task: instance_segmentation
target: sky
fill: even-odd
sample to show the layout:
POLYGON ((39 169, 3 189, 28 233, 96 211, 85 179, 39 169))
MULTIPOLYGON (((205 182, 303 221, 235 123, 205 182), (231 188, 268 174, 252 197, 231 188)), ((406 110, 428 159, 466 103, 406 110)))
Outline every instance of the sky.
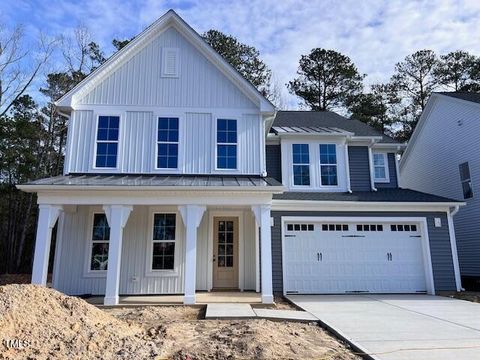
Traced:
POLYGON ((392 74, 395 64, 417 50, 430 49, 441 55, 460 48, 480 57, 480 0, 439 0, 435 1, 395 0, 309 0, 246 0, 240 1, 174 0, 163 1, 159 0, 0 0, 0 20, 7 28, 22 23, 28 36, 33 39, 41 32, 53 37, 62 34, 71 34, 74 28, 80 25, 88 27, 94 40, 109 54, 114 50, 110 43, 113 38, 123 39, 133 37, 171 8, 176 12, 199 33, 213 28, 235 36, 242 42, 256 47, 260 52, 262 58, 272 70, 276 81, 281 85, 289 108, 297 108, 299 100, 289 93, 284 84, 295 77, 300 56, 317 47, 336 50, 350 57, 361 73, 367 74, 365 82, 369 84, 387 81, 392 74))

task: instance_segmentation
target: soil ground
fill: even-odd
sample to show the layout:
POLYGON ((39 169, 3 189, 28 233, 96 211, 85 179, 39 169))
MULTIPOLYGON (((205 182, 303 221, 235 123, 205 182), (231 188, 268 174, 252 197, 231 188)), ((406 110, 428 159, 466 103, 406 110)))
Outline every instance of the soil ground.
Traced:
POLYGON ((473 302, 480 303, 480 292, 466 291, 464 292, 459 292, 449 295, 449 297, 452 297, 458 299, 465 300, 473 302))
POLYGON ((265 320, 203 320, 203 309, 181 306, 156 306, 100 309, 78 298, 66 296, 55 290, 33 285, 0 285, 0 359, 181 359, 312 359, 337 360, 359 359, 349 348, 314 323, 276 322, 265 320))

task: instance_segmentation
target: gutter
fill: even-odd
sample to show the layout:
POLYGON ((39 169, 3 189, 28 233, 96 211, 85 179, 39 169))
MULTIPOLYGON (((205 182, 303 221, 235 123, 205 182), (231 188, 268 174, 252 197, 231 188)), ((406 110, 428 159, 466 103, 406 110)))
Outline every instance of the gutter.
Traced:
POLYGON ((286 189, 282 186, 271 186, 259 187, 251 186, 247 187, 237 186, 160 186, 144 185, 140 186, 128 185, 110 185, 106 186, 96 185, 17 185, 16 187, 20 190, 27 192, 43 192, 66 191, 88 191, 92 190, 101 191, 155 191, 159 192, 166 191, 190 191, 188 192, 205 191, 220 192, 224 191, 233 192, 241 192, 270 193, 274 194, 283 193, 286 189))

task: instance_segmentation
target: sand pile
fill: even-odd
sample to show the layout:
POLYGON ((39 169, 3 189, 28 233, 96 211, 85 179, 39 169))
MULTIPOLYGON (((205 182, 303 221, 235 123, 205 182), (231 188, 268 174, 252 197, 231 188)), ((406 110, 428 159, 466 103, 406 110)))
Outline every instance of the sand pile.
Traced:
POLYGON ((148 333, 138 325, 124 322, 91 305, 80 299, 67 296, 55 290, 33 285, 9 285, 0 287, 0 358, 10 358, 15 359, 28 358, 41 359, 54 358, 85 359, 152 358, 159 353, 158 347, 161 343, 160 339, 151 340, 148 333), (4 340, 22 340, 21 348, 7 348, 4 340))

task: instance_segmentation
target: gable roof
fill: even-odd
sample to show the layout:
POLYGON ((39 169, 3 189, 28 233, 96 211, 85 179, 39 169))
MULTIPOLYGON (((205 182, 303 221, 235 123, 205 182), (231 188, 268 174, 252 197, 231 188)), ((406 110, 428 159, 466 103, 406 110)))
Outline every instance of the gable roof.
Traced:
POLYGON ((366 124, 356 119, 350 119, 330 111, 278 111, 274 120, 273 127, 293 127, 299 128, 303 127, 308 128, 333 128, 352 133, 356 136, 361 136, 374 137, 372 136, 382 137, 381 143, 399 144, 397 141, 366 124))
POLYGON ((210 61, 251 100, 260 107, 261 112, 272 114, 276 111, 273 104, 260 93, 256 87, 247 80, 219 54, 208 44, 204 41, 202 37, 181 18, 174 10, 171 9, 131 41, 123 48, 114 54, 104 63, 95 70, 79 83, 71 90, 54 103, 61 109, 70 110, 75 104, 80 99, 104 79, 141 50, 158 35, 170 27, 174 27, 178 31, 210 61))
POLYGON ((464 92, 437 92, 435 93, 451 97, 468 101, 476 103, 480 103, 480 93, 464 92))
POLYGON ((458 101, 460 104, 463 101, 467 101, 472 104, 464 103, 462 105, 466 105, 478 107, 480 104, 480 94, 476 93, 462 92, 433 92, 429 98, 425 107, 418 121, 414 131, 409 141, 408 140, 408 145, 400 160, 399 167, 402 168, 404 167, 419 137, 425 125, 426 121, 436 102, 438 101, 447 99, 451 101, 458 101))

